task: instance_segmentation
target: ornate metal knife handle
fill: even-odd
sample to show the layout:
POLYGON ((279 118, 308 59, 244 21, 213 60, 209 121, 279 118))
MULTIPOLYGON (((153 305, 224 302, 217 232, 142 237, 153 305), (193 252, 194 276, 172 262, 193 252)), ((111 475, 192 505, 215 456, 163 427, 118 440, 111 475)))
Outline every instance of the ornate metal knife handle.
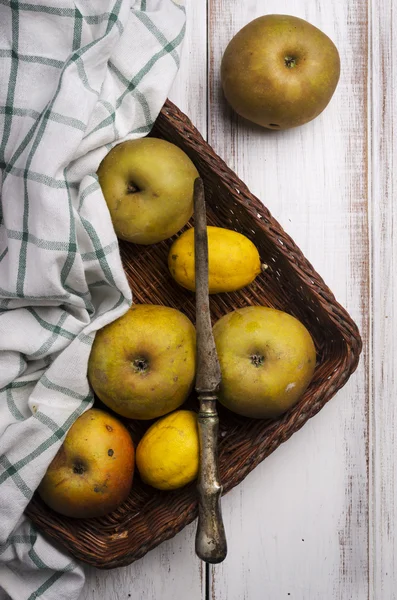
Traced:
POLYGON ((202 560, 212 563, 219 563, 225 559, 227 552, 227 546, 225 532, 221 513, 220 500, 222 492, 219 476, 217 460, 217 440, 219 419, 216 411, 213 407, 216 401, 216 394, 203 394, 199 396, 200 402, 200 409, 198 420, 200 443, 200 457, 201 461, 200 474, 198 482, 199 504, 199 517, 196 538, 196 553, 202 560))

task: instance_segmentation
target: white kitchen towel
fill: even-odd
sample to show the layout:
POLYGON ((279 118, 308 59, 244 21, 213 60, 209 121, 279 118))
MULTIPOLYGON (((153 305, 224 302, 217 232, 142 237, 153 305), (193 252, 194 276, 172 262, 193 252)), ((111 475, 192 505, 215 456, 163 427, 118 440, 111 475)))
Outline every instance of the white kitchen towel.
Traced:
POLYGON ((74 420, 92 405, 93 398, 86 376, 88 358, 96 331, 125 312, 133 300, 120 261, 117 241, 95 172, 101 160, 116 143, 148 134, 162 106, 178 67, 185 26, 184 6, 175 0, 76 0, 30 1, 0 0, 0 166, 1 170, 0 255, 0 598, 61 600, 78 598, 84 582, 83 568, 44 538, 22 514, 74 420))

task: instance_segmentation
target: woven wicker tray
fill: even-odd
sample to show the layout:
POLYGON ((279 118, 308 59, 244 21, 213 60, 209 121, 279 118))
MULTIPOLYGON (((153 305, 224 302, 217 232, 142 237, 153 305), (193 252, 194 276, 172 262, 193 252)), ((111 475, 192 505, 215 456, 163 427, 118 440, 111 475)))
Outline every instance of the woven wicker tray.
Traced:
MULTIPOLYGON (((318 412, 346 382, 357 366, 361 347, 361 340, 357 327, 291 239, 260 202, 214 152, 186 116, 167 100, 151 134, 177 144, 191 157, 204 181, 205 186, 209 224, 235 229, 249 237, 259 249, 262 261, 270 266, 251 286, 238 292, 211 296, 210 305, 214 322, 223 315, 239 307, 260 304, 287 311, 297 317, 307 326, 315 341, 318 362, 313 380, 299 404, 277 421, 252 420, 235 415, 220 406, 219 460, 221 477, 225 493, 237 485, 266 457, 318 412)), ((195 484, 174 492, 161 492, 144 485, 137 474, 129 499, 117 510, 104 518, 74 521, 49 510, 36 495, 25 512, 40 530, 63 545, 78 559, 100 568, 112 568, 128 565, 165 540, 172 537, 197 516, 195 484)), ((137 246, 123 242, 120 247, 123 262, 136 302, 169 305, 181 310, 194 322, 195 312, 194 295, 181 289, 170 277, 167 267, 167 256, 172 239, 152 246, 137 246)), ((136 443, 149 424, 144 422, 129 422, 128 426, 136 443)), ((192 396, 187 403, 195 407, 195 400, 192 396)))

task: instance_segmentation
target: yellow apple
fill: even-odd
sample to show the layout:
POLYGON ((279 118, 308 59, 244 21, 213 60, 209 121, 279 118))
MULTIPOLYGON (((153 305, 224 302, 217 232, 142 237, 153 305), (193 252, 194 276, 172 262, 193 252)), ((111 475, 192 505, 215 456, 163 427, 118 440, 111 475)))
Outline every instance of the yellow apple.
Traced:
POLYGON ((97 396, 108 406, 117 413, 126 417, 136 419, 153 419, 164 415, 178 408, 186 399, 192 389, 195 373, 195 328, 191 322, 182 312, 169 307, 143 304, 133 306, 125 315, 97 332, 89 359, 88 374, 90 382, 97 396))
POLYGON ((98 169, 99 182, 109 209, 116 235, 121 239, 143 245, 153 244, 170 237, 178 232, 193 215, 193 191, 194 181, 199 175, 190 158, 177 146, 164 140, 155 138, 143 138, 124 142, 113 148, 103 160, 98 169))
POLYGON ((68 432, 62 445, 49 467, 38 489, 38 493, 47 505, 57 512, 70 517, 87 518, 102 516, 114 510, 127 498, 132 484, 134 469, 134 447, 129 432, 119 420, 103 411, 96 409, 90 409, 77 419, 68 432))
POLYGON ((222 381, 219 400, 229 409, 241 415, 254 418, 274 418, 279 416, 290 408, 299 400, 311 381, 316 363, 316 353, 313 341, 308 331, 300 321, 287 313, 263 306, 252 306, 236 310, 224 316, 215 324, 213 331, 222 374, 222 381))

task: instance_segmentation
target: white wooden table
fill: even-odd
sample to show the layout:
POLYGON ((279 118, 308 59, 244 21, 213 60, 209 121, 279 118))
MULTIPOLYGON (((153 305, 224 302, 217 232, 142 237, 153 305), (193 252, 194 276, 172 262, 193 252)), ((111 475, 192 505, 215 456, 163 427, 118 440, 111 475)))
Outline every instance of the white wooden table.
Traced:
POLYGON ((397 600, 396 479, 395 443, 397 384, 394 375, 397 368, 397 234, 396 168, 397 159, 393 120, 397 107, 397 10, 392 11, 392 0, 188 0, 187 34, 181 68, 170 97, 188 115, 215 150, 265 204, 286 229, 360 327, 364 345, 359 369, 324 409, 223 499, 223 511, 230 553, 224 563, 206 570, 194 554, 195 523, 129 567, 106 572, 89 569, 82 600, 288 600, 397 600), (340 83, 330 105, 320 117, 303 127, 284 132, 268 132, 239 121, 225 105, 220 90, 219 69, 222 53, 231 37, 250 20, 265 13, 284 13, 299 16, 318 26, 332 38, 340 51, 342 68, 340 83))

